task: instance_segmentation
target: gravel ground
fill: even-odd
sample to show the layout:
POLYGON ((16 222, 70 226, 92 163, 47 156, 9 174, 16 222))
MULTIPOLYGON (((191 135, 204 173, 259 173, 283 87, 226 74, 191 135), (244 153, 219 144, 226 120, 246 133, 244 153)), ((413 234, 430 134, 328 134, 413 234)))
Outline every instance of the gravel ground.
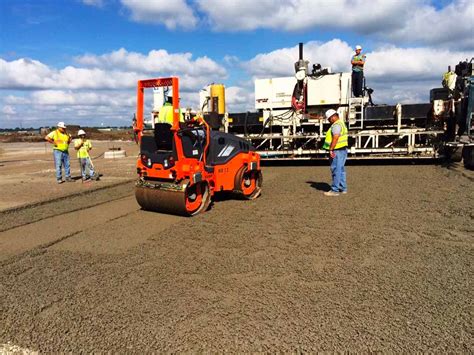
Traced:
POLYGON ((98 141, 93 141, 93 149, 91 153, 96 170, 102 175, 101 182, 81 183, 80 169, 74 148, 69 149, 71 164, 71 172, 74 183, 57 184, 51 146, 46 143, 0 143, 0 190, 1 194, 0 205, 0 212, 5 210, 16 209, 35 203, 41 203, 47 200, 65 197, 75 194, 79 194, 136 178, 136 159, 138 152, 138 147, 135 143, 115 141, 108 142, 98 141), (119 148, 126 151, 127 157, 119 159, 104 159, 102 154, 112 148, 119 148))
MULTIPOLYGON (((0 325, 0 342, 43 352, 110 351, 140 353, 147 351, 273 351, 397 351, 473 352, 472 306, 473 242, 473 174, 431 165, 386 166, 349 166, 348 171, 349 194, 333 198, 323 196, 329 177, 328 167, 317 166, 265 167, 263 196, 254 201, 237 201, 222 196, 207 213, 191 218, 184 218, 141 211, 130 194, 117 198, 115 190, 101 190, 94 207, 81 209, 43 219, 26 225, 12 225, 0 233, 0 325), (22 237, 21 249, 14 243, 15 236, 22 237)), ((23 219, 29 213, 34 220, 36 207, 21 210, 23 219)), ((62 201, 49 203, 49 209, 60 208, 62 201)))

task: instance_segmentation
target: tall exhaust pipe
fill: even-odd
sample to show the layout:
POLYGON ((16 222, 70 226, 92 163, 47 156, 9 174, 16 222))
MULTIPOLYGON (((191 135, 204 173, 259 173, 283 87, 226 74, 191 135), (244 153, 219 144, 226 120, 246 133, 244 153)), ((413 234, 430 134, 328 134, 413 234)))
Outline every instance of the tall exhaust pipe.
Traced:
POLYGON ((301 80, 305 77, 307 72, 308 72, 308 61, 303 60, 303 43, 299 43, 299 57, 298 61, 294 64, 295 69, 295 73, 302 72, 298 75, 302 78, 297 78, 297 80, 301 80))

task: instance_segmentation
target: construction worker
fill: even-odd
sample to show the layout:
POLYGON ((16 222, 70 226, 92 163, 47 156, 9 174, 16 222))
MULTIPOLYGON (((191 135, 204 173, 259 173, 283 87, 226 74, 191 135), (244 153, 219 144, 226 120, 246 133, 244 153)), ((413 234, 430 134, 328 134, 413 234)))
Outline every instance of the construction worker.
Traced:
POLYGON ((352 88, 354 97, 363 97, 363 84, 364 76, 363 72, 366 59, 365 54, 361 54, 362 48, 359 44, 355 48, 355 53, 352 57, 351 61, 352 67, 352 88))
POLYGON ((49 133, 44 139, 53 145, 53 154, 55 166, 57 183, 60 184, 64 182, 62 178, 62 169, 64 166, 65 176, 65 181, 69 182, 73 182, 70 171, 70 161, 68 149, 69 149, 69 145, 72 139, 71 135, 67 133, 65 123, 60 121, 57 125, 57 129, 49 133))
MULTIPOLYGON (((171 130, 173 123, 173 116, 172 91, 170 91, 167 96, 166 101, 159 111, 159 115, 155 119, 154 135, 158 150, 172 150, 172 134, 171 130)), ((184 122, 184 118, 180 108, 179 112, 180 118, 180 122, 184 122)))
POLYGON ((90 140, 86 138, 86 133, 84 130, 80 129, 77 134, 79 138, 74 141, 74 147, 77 151, 77 157, 79 161, 79 164, 81 168, 81 175, 83 181, 95 180, 99 180, 98 175, 95 174, 94 170, 89 153, 92 148, 92 145, 90 140))
POLYGON ((324 114, 331 124, 331 128, 327 131, 323 148, 329 151, 330 157, 330 163, 332 178, 331 190, 324 193, 327 196, 337 196, 341 193, 343 194, 347 193, 346 175, 345 168, 345 164, 347 157, 348 135, 348 130, 343 120, 339 118, 337 111, 330 109, 324 114))
POLYGON ((133 139, 133 141, 138 144, 139 141, 138 136, 139 128, 138 130, 137 120, 135 116, 135 114, 132 121, 133 139))

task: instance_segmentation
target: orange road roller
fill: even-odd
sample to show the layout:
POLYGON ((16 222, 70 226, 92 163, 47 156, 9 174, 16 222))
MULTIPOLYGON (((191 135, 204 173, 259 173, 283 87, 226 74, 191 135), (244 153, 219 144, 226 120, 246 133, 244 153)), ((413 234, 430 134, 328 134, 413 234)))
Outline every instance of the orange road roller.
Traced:
POLYGON ((252 200, 261 195, 262 183, 262 175, 260 165, 260 157, 248 142, 231 134, 211 130, 202 115, 197 115, 187 121, 183 121, 179 105, 179 80, 175 77, 165 78, 142 80, 138 81, 137 96, 136 128, 139 139, 140 151, 137 163, 137 172, 139 176, 135 189, 136 200, 144 210, 187 216, 192 216, 207 210, 215 193, 226 191, 234 193, 236 197, 252 200), (145 130, 144 125, 144 88, 166 88, 171 98, 168 109, 172 109, 172 124, 157 122, 152 130, 145 130))

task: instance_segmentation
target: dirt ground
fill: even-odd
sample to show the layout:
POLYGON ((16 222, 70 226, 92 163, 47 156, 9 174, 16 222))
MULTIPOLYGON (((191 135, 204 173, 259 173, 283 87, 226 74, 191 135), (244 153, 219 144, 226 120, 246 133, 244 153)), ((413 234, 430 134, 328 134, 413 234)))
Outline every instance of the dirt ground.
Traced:
MULTIPOLYGON (((97 159, 97 165, 106 173, 97 190, 84 192, 80 182, 59 185, 66 191, 53 190, 56 198, 71 192, 71 197, 0 212, 0 343, 45 352, 109 351, 139 353, 146 351, 240 351, 387 351, 405 352, 426 351, 473 352, 473 220, 474 174, 461 168, 450 169, 437 165, 352 165, 348 167, 349 194, 333 198, 323 196, 322 191, 328 188, 329 170, 327 166, 265 166, 263 195, 255 201, 240 201, 222 197, 204 214, 189 219, 141 211, 133 196, 133 183, 126 180, 134 176, 133 158, 127 158, 119 163, 97 159)), ((17 172, 32 184, 51 191, 55 183, 52 171, 26 172, 20 165, 17 172)), ((4 182, 4 167, 14 171, 16 164, 2 163, 1 188, 13 206, 13 183, 4 182)), ((41 192, 33 198, 24 193, 22 203, 38 201, 48 195, 41 192)), ((41 169, 52 169, 51 162, 36 162, 41 169)))
POLYGON ((138 148, 134 142, 112 141, 108 142, 98 141, 92 141, 93 147, 91 154, 94 166, 102 176, 102 181, 83 184, 81 181, 80 168, 73 148, 70 148, 71 174, 75 182, 58 185, 56 181, 52 150, 51 145, 47 143, 0 143, 0 189, 2 196, 0 203, 0 210, 16 207, 23 205, 81 193, 114 184, 135 179, 136 175, 135 167, 138 148), (104 159, 103 152, 118 148, 126 151, 127 157, 119 159, 104 159))

